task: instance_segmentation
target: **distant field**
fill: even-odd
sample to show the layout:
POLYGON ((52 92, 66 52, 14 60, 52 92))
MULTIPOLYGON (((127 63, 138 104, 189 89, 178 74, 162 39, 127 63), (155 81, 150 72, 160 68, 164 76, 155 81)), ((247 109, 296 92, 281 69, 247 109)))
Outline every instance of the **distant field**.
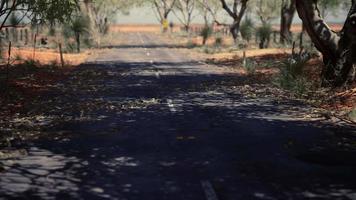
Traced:
MULTIPOLYGON (((120 25, 113 25, 110 27, 110 31, 115 32, 160 32, 161 30, 161 26, 157 24, 136 25, 134 24, 122 24, 120 25)), ((330 27, 335 31, 339 31, 341 30, 343 25, 341 24, 329 24, 330 27)), ((301 24, 296 24, 292 26, 292 32, 301 32, 302 28, 301 24)), ((191 25, 192 29, 200 28, 204 25, 198 24, 193 24, 195 25, 191 25)), ((180 30, 182 26, 176 25, 175 24, 174 31, 176 32, 180 30)), ((279 26, 275 24, 274 28, 277 32, 279 30, 279 26)), ((220 29, 223 27, 216 27, 216 29, 220 29)))

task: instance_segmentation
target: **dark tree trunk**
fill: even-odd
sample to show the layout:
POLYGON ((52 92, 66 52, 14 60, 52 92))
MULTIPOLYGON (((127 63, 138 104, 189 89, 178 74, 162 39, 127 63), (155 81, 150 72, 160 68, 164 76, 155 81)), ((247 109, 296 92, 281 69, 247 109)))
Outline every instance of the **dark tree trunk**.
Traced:
POLYGON ((235 22, 231 25, 230 30, 230 32, 233 38, 234 42, 236 42, 238 38, 239 28, 239 24, 241 23, 237 22, 235 22))
POLYGON ((29 35, 28 33, 28 29, 25 29, 25 45, 29 44, 28 43, 28 39, 29 35))
POLYGON ((280 42, 284 45, 286 41, 290 43, 292 41, 292 37, 291 28, 294 16, 296 11, 295 0, 283 0, 282 3, 281 15, 280 32, 280 42))
POLYGON ((222 4, 223 9, 226 11, 233 20, 233 22, 230 27, 230 32, 234 40, 234 42, 236 42, 239 34, 240 28, 240 24, 245 13, 247 8, 247 2, 250 0, 234 0, 234 4, 232 9, 229 7, 225 0, 220 0, 222 4), (240 2, 241 6, 240 4, 240 10, 238 10, 238 6, 240 2))
POLYGON ((309 35, 316 48, 322 53, 325 66, 322 75, 324 79, 324 85, 329 84, 336 86, 340 86, 347 82, 355 82, 356 54, 356 5, 355 0, 352 0, 352 5, 343 28, 340 33, 336 33, 330 29, 321 17, 317 4, 318 0, 296 0, 296 5, 298 13, 304 24, 305 29, 309 35))
POLYGON ((81 46, 80 41, 80 33, 76 33, 76 38, 77 48, 77 52, 80 53, 80 44, 81 46))

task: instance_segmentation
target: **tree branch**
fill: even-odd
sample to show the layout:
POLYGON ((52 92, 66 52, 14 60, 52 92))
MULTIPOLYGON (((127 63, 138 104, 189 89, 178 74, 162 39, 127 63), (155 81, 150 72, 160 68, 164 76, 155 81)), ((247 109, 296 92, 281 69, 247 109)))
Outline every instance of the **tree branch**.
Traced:
POLYGON ((337 62, 338 52, 337 53, 338 48, 338 44, 340 37, 336 33, 332 31, 322 18, 319 10, 317 6, 317 0, 296 0, 296 7, 299 15, 303 22, 305 26, 306 30, 311 38, 317 49, 323 54, 324 58, 327 58, 327 62, 331 61, 334 65, 337 62))

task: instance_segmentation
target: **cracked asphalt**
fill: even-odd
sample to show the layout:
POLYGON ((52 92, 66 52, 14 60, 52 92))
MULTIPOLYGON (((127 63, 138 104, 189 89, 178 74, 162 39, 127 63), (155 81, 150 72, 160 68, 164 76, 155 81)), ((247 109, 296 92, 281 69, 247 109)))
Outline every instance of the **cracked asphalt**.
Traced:
POLYGON ((0 176, 0 199, 107 199, 130 200, 208 200, 202 183, 209 182, 220 200, 271 199, 356 199, 356 171, 353 165, 330 165, 320 162, 312 162, 308 159, 301 159, 308 154, 307 148, 316 148, 313 144, 334 133, 337 129, 322 123, 302 120, 302 116, 310 111, 310 107, 294 102, 277 102, 270 98, 248 98, 229 83, 245 79, 237 74, 225 73, 222 68, 204 64, 177 50, 173 47, 159 40, 157 36, 146 33, 128 33, 123 40, 126 44, 113 46, 77 69, 65 80, 57 84, 52 91, 45 94, 33 105, 28 115, 16 120, 30 132, 37 132, 50 136, 45 139, 34 141, 26 146, 27 155, 16 159, 1 160, 5 169, 0 176))

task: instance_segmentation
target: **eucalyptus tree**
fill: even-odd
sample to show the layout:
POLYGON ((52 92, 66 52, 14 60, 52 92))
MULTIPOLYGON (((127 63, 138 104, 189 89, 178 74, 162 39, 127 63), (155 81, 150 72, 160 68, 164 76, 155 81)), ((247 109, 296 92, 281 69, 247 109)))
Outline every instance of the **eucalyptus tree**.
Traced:
POLYGON ((221 10, 222 9, 220 0, 196 0, 198 5, 197 4, 197 9, 199 13, 200 13, 204 20, 204 23, 206 27, 210 25, 209 24, 215 23, 219 25, 222 25, 218 18, 218 15, 221 10))
POLYGON ((237 40, 239 32, 240 24, 244 16, 247 9, 247 4, 249 0, 233 0, 229 1, 225 0, 220 0, 221 3, 223 8, 233 21, 230 25, 230 31, 235 42, 237 40))
POLYGON ((291 42, 292 40, 292 35, 291 28, 296 11, 295 0, 282 0, 281 5, 281 12, 280 31, 280 41, 283 45, 286 41, 291 42))
POLYGON ((168 17, 171 12, 172 12, 177 0, 150 0, 149 2, 152 6, 159 21, 163 27, 163 29, 165 32, 168 28, 168 17))
POLYGON ((122 13, 127 14, 129 13, 129 9, 138 4, 142 2, 140 1, 136 1, 130 0, 132 1, 122 0, 85 0, 84 2, 83 0, 84 8, 82 5, 82 12, 84 12, 90 19, 92 26, 92 28, 98 31, 99 33, 104 34, 107 32, 110 21, 111 22, 114 20, 118 13, 122 13))
POLYGON ((281 0, 265 1, 267 0, 254 0, 252 5, 255 12, 258 18, 262 24, 271 24, 271 22, 279 17, 279 12, 281 4, 281 0))
POLYGON ((333 86, 340 86, 347 82, 355 82, 356 66, 356 0, 351 0, 348 14, 341 32, 334 32, 325 22, 321 15, 319 7, 319 0, 296 0, 296 5, 298 13, 304 24, 305 28, 316 48, 322 53, 324 62, 323 74, 324 84, 329 84, 333 86))
POLYGON ((328 12, 332 12, 336 10, 341 4, 340 4, 342 0, 319 0, 318 4, 319 6, 321 16, 324 18, 330 13, 328 12))
POLYGON ((190 27, 191 23, 195 16, 194 15, 194 11, 195 11, 197 7, 197 3, 196 0, 176 0, 176 2, 174 6, 173 12, 177 18, 181 23, 184 27, 185 32, 189 32, 190 27))
POLYGON ((252 5, 255 12, 257 16, 261 23, 261 26, 257 28, 256 33, 260 41, 259 46, 261 48, 267 48, 269 47, 271 34, 273 33, 272 24, 273 20, 277 19, 279 16, 279 9, 281 5, 281 1, 277 0, 273 1, 259 0, 255 0, 253 5, 252 5))
POLYGON ((10 17, 14 14, 19 17, 19 21, 27 21, 35 23, 43 23, 47 22, 52 23, 69 21, 73 12, 78 9, 78 4, 77 0, 0 0, 0 30, 6 27, 13 26, 9 22, 10 17))

